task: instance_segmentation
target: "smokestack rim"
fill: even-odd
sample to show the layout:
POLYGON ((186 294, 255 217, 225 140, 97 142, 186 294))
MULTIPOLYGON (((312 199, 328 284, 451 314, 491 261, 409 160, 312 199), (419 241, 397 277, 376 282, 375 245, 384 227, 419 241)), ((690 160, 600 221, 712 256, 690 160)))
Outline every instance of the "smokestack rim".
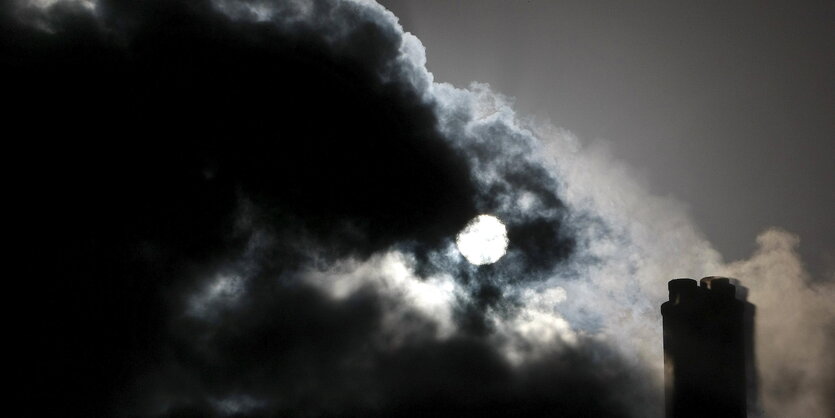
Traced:
POLYGON ((688 278, 677 278, 679 279, 670 280, 668 283, 669 297, 669 301, 678 304, 683 299, 688 299, 697 292, 698 286, 696 280, 688 278))

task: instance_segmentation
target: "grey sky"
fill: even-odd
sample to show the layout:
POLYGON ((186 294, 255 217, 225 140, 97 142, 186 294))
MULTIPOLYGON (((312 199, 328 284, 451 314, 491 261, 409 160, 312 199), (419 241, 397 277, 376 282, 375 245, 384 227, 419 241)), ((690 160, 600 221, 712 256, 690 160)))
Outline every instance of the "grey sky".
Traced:
POLYGON ((507 1, 385 0, 380 3, 396 13, 405 29, 417 35, 427 48, 428 67, 437 80, 465 87, 472 81, 489 82, 496 91, 515 97, 519 113, 543 117, 587 140, 608 140, 615 155, 639 170, 655 194, 670 195, 688 204, 696 223, 728 261, 749 256, 756 234, 768 226, 778 226, 801 235, 801 252, 817 278, 835 273, 835 178, 832 161, 835 154, 835 29, 835 2, 665 2, 507 1))

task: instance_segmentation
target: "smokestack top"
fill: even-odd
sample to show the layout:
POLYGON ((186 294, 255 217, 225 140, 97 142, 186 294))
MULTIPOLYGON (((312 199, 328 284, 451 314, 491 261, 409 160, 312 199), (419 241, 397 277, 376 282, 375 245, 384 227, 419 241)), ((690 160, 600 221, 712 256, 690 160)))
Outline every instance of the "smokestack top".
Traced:
POLYGON ((707 289, 712 290, 724 286, 730 285, 729 279, 724 277, 718 276, 710 276, 700 279, 700 286, 707 289))
POLYGON ((709 297, 718 297, 722 299, 735 299, 735 286, 731 284, 729 278, 717 276, 709 276, 701 279, 698 283, 694 279, 684 278, 675 279, 668 282, 669 296, 669 301, 673 305, 710 295, 714 295, 709 297))
POLYGON ((669 300, 677 305, 680 301, 689 299, 696 295, 698 288, 696 281, 688 278, 680 278, 669 281, 668 285, 669 293, 669 300))
POLYGON ((717 276, 709 276, 701 279, 700 282, 700 286, 711 291, 711 293, 718 294, 724 296, 734 298, 735 294, 735 286, 731 285, 728 278, 717 276))

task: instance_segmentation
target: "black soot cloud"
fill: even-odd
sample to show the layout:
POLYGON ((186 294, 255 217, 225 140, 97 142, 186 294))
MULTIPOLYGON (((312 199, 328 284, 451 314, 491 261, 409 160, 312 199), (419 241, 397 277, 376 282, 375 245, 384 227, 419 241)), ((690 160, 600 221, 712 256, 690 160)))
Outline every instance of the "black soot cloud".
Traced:
MULTIPOLYGON (((509 416, 628 416, 623 386, 643 387, 643 372, 623 363, 612 349, 586 338, 520 365, 509 361, 490 315, 510 315, 518 306, 500 285, 542 275, 570 256, 574 244, 559 215, 563 209, 554 181, 521 154, 455 139, 465 133, 442 129, 437 104, 402 61, 401 30, 380 10, 351 1, 271 2, 204 1, 58 2, 46 8, 20 3, 3 7, 0 46, 5 76, 6 130, 17 133, 23 180, 19 188, 39 236, 49 236, 32 255, 45 266, 40 280, 23 285, 50 308, 29 315, 40 331, 33 341, 46 350, 33 361, 37 381, 25 383, 33 410, 60 416, 509 416), (454 299, 453 329, 439 339, 439 324, 377 285, 365 285, 338 299, 307 281, 305 271, 336 272, 347 263, 363 263, 393 249, 409 256, 417 273, 450 275, 470 296, 454 299), (468 220, 486 211, 506 220, 511 241, 507 258, 481 269, 441 257, 468 220), (517 216, 508 201, 522 191, 547 211, 517 216), (497 181, 484 179, 480 169, 493 163, 497 181)), ((375 270, 353 273, 360 279, 391 275, 389 263, 375 270)))

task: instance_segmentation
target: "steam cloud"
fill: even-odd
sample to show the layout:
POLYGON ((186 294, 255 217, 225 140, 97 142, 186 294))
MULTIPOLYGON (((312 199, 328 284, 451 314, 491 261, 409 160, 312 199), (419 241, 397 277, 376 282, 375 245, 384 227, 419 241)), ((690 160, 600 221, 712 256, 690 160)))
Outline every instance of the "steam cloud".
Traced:
MULTIPOLYGON (((71 372, 56 372, 61 356, 45 361, 42 372, 53 379, 77 379, 81 373, 108 375, 100 359, 113 359, 118 377, 101 378, 81 395, 101 399, 78 409, 79 413, 105 410, 124 416, 418 416, 447 413, 453 416, 661 416, 662 365, 659 304, 666 299, 666 282, 672 278, 724 275, 738 279, 757 308, 756 350, 760 393, 751 412, 773 417, 834 417, 835 284, 810 280, 796 251, 800 239, 786 231, 770 228, 757 237, 758 250, 748 259, 726 263, 697 230, 681 203, 649 194, 628 168, 609 155, 604 145, 579 141, 570 132, 514 114, 511 100, 476 82, 464 89, 432 80, 420 41, 400 27, 395 16, 374 2, 346 0, 306 1, 217 1, 35 1, 4 9, 3 57, 20 82, 10 93, 22 109, 35 109, 52 124, 37 135, 67 138, 50 144, 35 182, 54 200, 81 202, 60 219, 44 215, 44 229, 64 236, 55 249, 73 248, 59 264, 72 284, 58 285, 64 295, 76 295, 79 280, 95 292, 55 305, 77 319, 104 315, 119 319, 92 319, 98 331, 77 333, 52 324, 50 337, 78 352, 92 350, 71 372), (509 251, 497 264, 475 267, 455 250, 455 233, 480 212, 496 215, 508 226, 509 251), (87 138, 63 137, 64 132, 86 132, 87 138), (73 106, 79 97, 89 108, 73 106), (130 147, 134 155, 115 156, 130 147)), ((17 124, 36 120, 19 110, 17 124)))

